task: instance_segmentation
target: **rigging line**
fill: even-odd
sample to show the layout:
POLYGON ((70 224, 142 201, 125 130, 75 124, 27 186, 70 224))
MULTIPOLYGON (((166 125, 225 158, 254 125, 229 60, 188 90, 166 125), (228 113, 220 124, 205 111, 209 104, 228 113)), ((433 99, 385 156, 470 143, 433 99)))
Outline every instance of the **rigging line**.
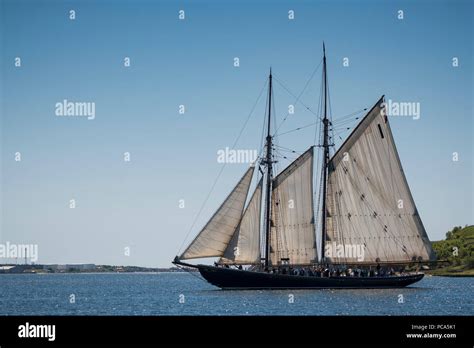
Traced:
MULTIPOLYGON (((305 91, 311 81, 321 65, 323 60, 321 59, 318 65, 313 71, 299 95, 297 98, 288 88, 287 89, 284 85, 277 77, 273 76, 276 81, 291 95, 296 98, 294 103, 298 102, 301 97, 305 91)), ((277 132, 290 114, 288 112, 287 114, 280 124, 277 128, 276 132, 277 132)), ((309 110, 310 110, 306 105, 304 106, 309 110)), ((304 105, 302 102, 301 103, 304 105)))
MULTIPOLYGON (((289 94, 295 98, 295 103, 299 103, 303 106, 304 106, 306 110, 307 110, 314 115, 318 117, 319 117, 310 107, 300 100, 301 97, 304 91, 303 91, 297 96, 293 93, 284 85, 276 78, 275 77, 276 82, 282 86, 282 88, 286 90, 289 94)), ((278 127, 277 130, 278 131, 286 120, 290 114, 291 113, 287 113, 287 114, 278 127)), ((323 119, 321 118, 320 118, 321 120, 323 119)))
POLYGON ((347 134, 353 128, 348 128, 350 129, 331 129, 332 134, 333 133, 332 138, 333 140, 335 136, 339 137, 342 141, 344 136, 345 138, 347 134))
MULTIPOLYGON (((331 125, 333 121, 332 104, 330 89, 330 84, 327 78, 326 80, 327 88, 327 92, 329 108, 329 119, 331 125)), ((333 144, 333 146, 330 146, 329 149, 330 158, 334 153, 334 131, 330 131, 331 133, 331 137, 333 144)), ((331 145, 331 141, 330 144, 331 145)))
POLYGON ((285 160, 291 163, 298 157, 291 157, 285 154, 281 153, 277 150, 274 150, 277 152, 277 156, 279 159, 280 160, 285 160))
MULTIPOLYGON (((275 103, 275 99, 277 98, 272 98, 272 113, 273 129, 276 134, 277 117, 277 113, 275 103)), ((272 176, 275 177, 276 175, 280 170, 280 165, 278 161, 276 161, 273 167, 272 176)), ((274 139, 276 138, 272 137, 273 142, 272 143, 273 146, 279 146, 279 139, 274 139)), ((273 155, 274 159, 276 159, 276 155, 273 155)))
POLYGON ((365 108, 357 111, 335 119, 334 120, 335 123, 339 122, 345 120, 343 119, 351 118, 351 117, 368 110, 368 108, 365 108))
POLYGON ((339 127, 348 124, 350 124, 359 120, 361 118, 359 117, 355 117, 357 118, 353 118, 340 122, 332 122, 332 126, 339 127))
POLYGON ((299 157, 300 156, 296 157, 290 157, 287 155, 283 154, 277 149, 275 149, 276 154, 281 158, 282 158, 290 162, 291 163, 299 157))
POLYGON ((344 140, 342 136, 343 135, 351 129, 356 126, 357 123, 353 124, 350 124, 355 121, 359 121, 360 117, 356 117, 355 119, 350 119, 344 120, 344 118, 351 117, 357 114, 367 110, 369 108, 365 108, 345 116, 339 119, 332 121, 332 126, 331 130, 333 133, 333 140, 335 134, 339 139, 343 141, 344 140), (351 127, 347 127, 348 124, 351 127), (345 129, 341 130, 343 129, 341 128, 347 128, 345 129), (342 132, 338 132, 338 130, 340 131, 342 132))
POLYGON ((346 137, 347 133, 352 129, 350 128, 348 129, 332 129, 331 132, 335 134, 331 137, 334 141, 334 137, 340 137, 342 140, 342 137, 346 137))
MULTIPOLYGON (((292 150, 280 149, 275 149, 275 151, 279 151, 279 154, 281 150, 282 151, 292 154, 296 154, 298 156, 302 154, 295 152, 297 151, 292 150)), ((287 154, 283 154, 281 155, 288 156, 287 154)), ((297 158, 296 156, 295 160, 297 158)))
POLYGON ((358 116, 352 115, 351 117, 343 119, 339 119, 333 120, 333 122, 332 123, 336 125, 347 123, 360 119, 361 119, 362 116, 358 116))
MULTIPOLYGON (((329 107, 329 111, 330 119, 329 119, 331 126, 333 121, 332 104, 331 93, 330 86, 330 82, 328 81, 326 82, 327 86, 327 90, 329 107)), ((335 131, 331 130, 331 136, 332 144, 330 143, 331 147, 330 145, 329 149, 330 159, 335 152, 334 136, 334 132, 335 131)))
POLYGON ((352 128, 350 127, 346 127, 344 128, 335 128, 331 129, 331 131, 337 133, 334 135, 346 135, 344 134, 354 129, 352 126, 352 128))
MULTIPOLYGON (((257 186, 258 186, 259 179, 264 177, 263 173, 261 170, 260 165, 260 161, 263 159, 264 155, 265 145, 266 147, 265 140, 265 132, 267 119, 266 115, 268 103, 268 95, 266 99, 266 104, 264 109, 263 122, 261 134, 260 150, 258 154, 257 158, 255 162, 255 167, 256 165, 258 170, 257 173, 257 186)), ((260 236, 260 245, 263 245, 262 234, 260 236)))
POLYGON ((340 127, 331 127, 330 130, 340 130, 338 131, 345 130, 349 130, 353 128, 353 126, 342 126, 340 127))
POLYGON ((287 131, 276 135, 273 137, 278 137, 282 135, 283 135, 297 131, 313 126, 319 123, 319 122, 320 121, 316 122, 299 127, 292 130, 287 131))
POLYGON ((308 150, 298 151, 300 150, 295 150, 282 146, 278 145, 274 145, 281 149, 294 152, 294 153, 298 153, 301 154, 306 151, 308 150))
POLYGON ((201 276, 197 274, 192 274, 195 273, 200 273, 198 272, 197 272, 189 270, 185 267, 180 266, 178 265, 177 267, 185 272, 190 274, 198 279, 202 280, 203 282, 204 280, 202 276, 201 278, 201 276))
MULTIPOLYGON (((331 124, 333 121, 332 104, 331 99, 330 86, 329 81, 326 82, 327 86, 327 95, 328 97, 329 113, 331 124)), ((326 80, 328 80, 327 78, 326 80)))
MULTIPOLYGON (((317 124, 315 127, 315 131, 314 135, 313 144, 316 145, 316 140, 321 140, 321 124, 317 124), (316 137, 319 136, 319 138, 316 137), (318 132, 319 129, 319 134, 318 132)), ((320 88, 320 93, 318 101, 318 106, 317 110, 319 114, 322 114, 322 93, 323 83, 323 79, 321 79, 320 88)), ((317 116, 316 119, 318 119, 318 121, 320 121, 320 117, 317 116)), ((320 152, 319 150, 318 154, 318 156, 320 152)))
MULTIPOLYGON (((227 163, 224 163, 219 172, 211 187, 211 188, 206 197, 198 212, 193 221, 190 228, 185 237, 178 250, 178 253, 180 253, 186 241, 194 227, 199 217, 202 212, 214 189, 222 173, 225 168, 227 163)), ((252 107, 250 112, 246 120, 237 137, 232 146, 232 148, 235 148, 253 113, 263 93, 268 82, 266 79, 265 82, 255 102, 252 107)))
MULTIPOLYGON (((266 105, 264 110, 263 124, 262 127, 261 138, 260 147, 262 156, 263 156, 263 152, 265 145, 265 131, 266 127, 265 127, 267 120, 266 115, 267 109, 267 105, 266 105)), ((266 104, 269 102, 268 101, 268 95, 267 98, 266 104)), ((265 87, 266 85, 268 83, 265 83, 265 87)))
MULTIPOLYGON (((336 133, 334 134, 338 136, 340 140, 344 140, 341 135, 343 135, 343 133, 344 133, 348 131, 347 130, 342 132, 342 133, 340 133, 336 130, 334 130, 332 131, 336 133)), ((334 138, 333 139, 334 141, 334 138)))

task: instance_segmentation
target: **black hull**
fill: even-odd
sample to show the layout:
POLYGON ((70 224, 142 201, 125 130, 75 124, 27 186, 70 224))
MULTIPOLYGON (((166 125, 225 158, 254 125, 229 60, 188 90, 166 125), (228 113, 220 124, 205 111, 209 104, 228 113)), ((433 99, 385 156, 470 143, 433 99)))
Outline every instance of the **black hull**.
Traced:
POLYGON ((288 275, 265 273, 202 265, 197 266, 202 276, 210 283, 223 289, 312 289, 329 288, 333 289, 342 288, 354 289, 359 288, 402 288, 419 281, 423 278, 424 274, 416 274, 400 276, 364 277, 322 277, 308 276, 288 275))

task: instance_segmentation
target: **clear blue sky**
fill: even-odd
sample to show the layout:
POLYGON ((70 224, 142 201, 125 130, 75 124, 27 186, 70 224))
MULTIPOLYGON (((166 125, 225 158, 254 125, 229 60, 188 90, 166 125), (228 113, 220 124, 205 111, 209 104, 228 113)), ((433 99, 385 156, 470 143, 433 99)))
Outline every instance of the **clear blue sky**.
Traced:
MULTIPOLYGON (((39 244, 39 263, 69 263, 82 262, 169 267, 222 165, 216 162, 216 150, 231 147, 265 82, 270 64, 277 78, 298 94, 321 59, 321 43, 326 42, 333 114, 335 118, 372 105, 383 94, 393 100, 421 102, 421 119, 392 118, 391 124, 407 178, 430 239, 439 240, 453 226, 473 223, 473 6, 471 1, 68 1, 22 1, 0 0, 2 181, 1 242, 39 244), (55 117, 55 104, 65 99, 96 102, 96 120, 55 117), (131 152, 131 163, 124 163, 122 157, 125 151, 131 152), (131 68, 122 67, 124 56, 131 57, 131 68), (186 21, 177 20, 180 8, 186 11, 186 21), (21 57, 22 68, 14 68, 14 57, 21 57), (179 104, 187 106, 185 115, 177 114, 179 104), (69 209, 69 199, 76 199, 77 209, 69 209), (22 162, 13 161, 17 150, 22 153, 22 162), (233 67, 233 57, 240 57, 240 68, 233 67), (452 68, 452 57, 459 57, 459 67, 452 68), (350 67, 342 67, 343 56, 350 59, 350 67), (69 20, 68 11, 76 10, 76 20, 69 20), (404 20, 397 20, 397 10, 404 10, 404 20), (459 152, 459 162, 452 162, 452 152, 459 152), (293 22, 287 16, 290 9, 296 11, 293 22), (185 209, 179 209, 179 199, 185 199, 185 209), (126 246, 131 248, 130 256, 123 255, 126 246)), ((245 164, 227 165, 211 197, 190 236, 195 235, 245 170, 245 164)), ((261 99, 237 146, 242 149, 259 147, 265 102, 261 99)), ((280 145, 302 150, 313 144, 313 128, 280 138, 280 145)), ((314 122, 314 116, 298 104, 295 112, 280 131, 314 122)), ((276 119, 281 120, 293 99, 279 85, 275 86, 276 119)), ((301 98, 304 103, 317 110, 320 79, 319 71, 301 98)))

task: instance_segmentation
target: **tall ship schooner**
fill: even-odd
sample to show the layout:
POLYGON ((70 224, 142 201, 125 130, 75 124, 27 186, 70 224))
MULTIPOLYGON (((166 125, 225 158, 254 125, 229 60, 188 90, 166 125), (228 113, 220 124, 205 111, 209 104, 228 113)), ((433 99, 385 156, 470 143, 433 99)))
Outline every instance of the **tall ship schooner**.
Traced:
POLYGON ((271 131, 272 99, 272 74, 270 69, 268 84, 268 105, 266 126, 265 152, 257 164, 250 167, 211 218, 180 256, 173 260, 174 265, 197 268, 202 276, 211 284, 224 289, 354 288, 391 288, 404 287, 422 279, 424 275, 418 272, 405 272, 405 266, 434 261, 435 257, 406 180, 390 128, 383 96, 376 102, 334 154, 329 153, 333 145, 330 131, 332 124, 328 116, 328 93, 326 55, 323 43, 321 143, 311 147, 278 174, 274 175, 273 137, 271 131), (314 205, 313 165, 316 146, 322 153, 318 209, 314 205), (190 264, 183 260, 218 257, 214 265, 190 264), (257 165, 262 176, 248 199, 252 178, 257 165))

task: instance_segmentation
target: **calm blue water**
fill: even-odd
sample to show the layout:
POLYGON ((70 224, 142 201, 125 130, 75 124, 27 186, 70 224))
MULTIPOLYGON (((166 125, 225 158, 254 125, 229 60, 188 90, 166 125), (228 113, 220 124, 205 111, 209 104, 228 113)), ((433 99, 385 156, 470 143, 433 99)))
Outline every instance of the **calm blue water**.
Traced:
POLYGON ((199 279, 199 275, 183 273, 163 273, 131 274, 90 274, 0 275, 0 315, 474 315, 474 278, 460 278, 426 277, 414 286, 402 289, 366 290, 297 290, 259 291, 222 291, 199 279), (70 303, 70 294, 75 294, 75 303, 70 303), (294 303, 289 303, 290 295, 294 296, 294 303), (184 297, 184 303, 179 302, 181 293, 184 297), (401 294, 405 303, 398 303, 401 294))

